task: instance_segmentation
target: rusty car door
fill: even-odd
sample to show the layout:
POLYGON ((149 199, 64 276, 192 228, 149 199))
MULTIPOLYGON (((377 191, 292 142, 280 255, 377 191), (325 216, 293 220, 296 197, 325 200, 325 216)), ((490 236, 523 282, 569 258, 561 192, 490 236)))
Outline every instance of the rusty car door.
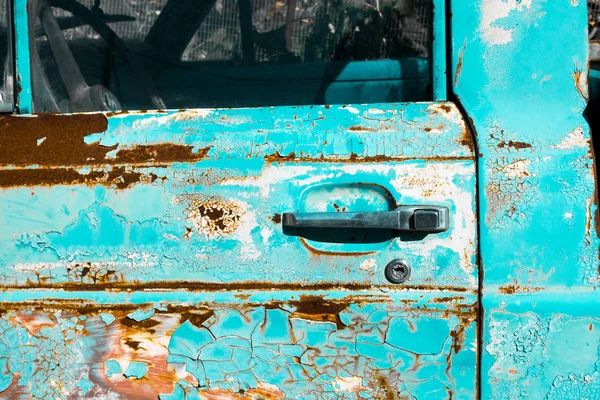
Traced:
POLYGON ((0 327, 0 392, 10 398, 145 398, 149 399, 220 398, 442 398, 465 399, 476 396, 478 288, 475 150, 472 135, 456 105, 443 99, 420 102, 291 106, 61 114, 31 114, 0 117, 0 280, 2 285, 0 327), (342 226, 350 213, 374 216, 404 208, 410 211, 407 224, 399 231, 388 225, 356 229, 342 226), (336 229, 324 229, 318 223, 307 228, 297 227, 319 213, 326 213, 336 229), (433 209, 437 226, 445 229, 430 229, 433 209))

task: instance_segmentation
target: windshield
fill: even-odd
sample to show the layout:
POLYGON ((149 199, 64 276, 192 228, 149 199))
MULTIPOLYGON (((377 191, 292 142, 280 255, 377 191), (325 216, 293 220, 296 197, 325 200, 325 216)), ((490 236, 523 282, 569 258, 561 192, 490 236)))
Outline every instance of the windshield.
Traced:
POLYGON ((204 108, 416 101, 431 99, 430 88, 431 0, 216 0, 160 0, 156 1, 114 0, 48 0, 48 2, 29 2, 32 37, 32 62, 35 110, 56 112, 128 109, 204 108))

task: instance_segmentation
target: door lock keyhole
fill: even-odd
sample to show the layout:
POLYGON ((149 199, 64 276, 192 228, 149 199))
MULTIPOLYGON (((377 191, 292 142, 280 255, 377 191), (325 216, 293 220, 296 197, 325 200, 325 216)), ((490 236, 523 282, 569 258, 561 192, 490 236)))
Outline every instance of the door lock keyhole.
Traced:
POLYGON ((395 284, 399 284, 404 282, 408 280, 411 274, 411 268, 408 262, 404 260, 396 259, 388 263, 385 269, 385 276, 388 281, 395 284))

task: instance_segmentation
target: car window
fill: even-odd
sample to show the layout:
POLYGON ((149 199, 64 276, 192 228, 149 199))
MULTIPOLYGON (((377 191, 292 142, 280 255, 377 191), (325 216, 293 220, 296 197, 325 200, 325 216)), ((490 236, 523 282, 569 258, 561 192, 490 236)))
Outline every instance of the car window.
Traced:
POLYGON ((431 99, 430 57, 432 8, 430 0, 208 0, 166 0, 148 1, 126 0, 50 0, 29 2, 32 49, 34 107, 36 111, 85 111, 127 109, 201 108, 418 101, 431 99))

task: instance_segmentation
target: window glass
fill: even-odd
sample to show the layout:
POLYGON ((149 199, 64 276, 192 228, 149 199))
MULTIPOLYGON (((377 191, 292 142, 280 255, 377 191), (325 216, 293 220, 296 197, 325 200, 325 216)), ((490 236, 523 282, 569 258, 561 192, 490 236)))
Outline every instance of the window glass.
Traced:
POLYGON ((85 111, 119 109, 198 108, 418 101, 431 99, 430 89, 431 0, 106 0, 47 0, 47 2, 33 1, 29 3, 30 26, 34 33, 32 58, 35 111, 85 111))

